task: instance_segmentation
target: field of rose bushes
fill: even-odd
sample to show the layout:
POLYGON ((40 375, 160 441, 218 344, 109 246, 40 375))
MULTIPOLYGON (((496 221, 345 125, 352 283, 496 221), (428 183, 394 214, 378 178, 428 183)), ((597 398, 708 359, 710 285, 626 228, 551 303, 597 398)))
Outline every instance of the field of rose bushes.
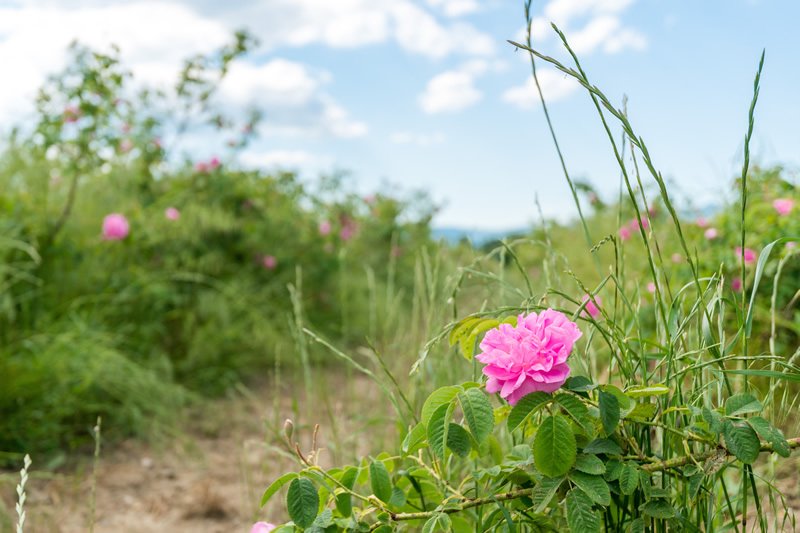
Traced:
MULTIPOLYGON (((291 173, 266 173, 237 167, 236 152, 249 143, 257 115, 240 124, 213 109, 211 96, 228 63, 249 48, 248 36, 240 35, 217 55, 190 61, 175 94, 131 93, 124 68, 115 57, 75 48, 75 63, 41 90, 35 127, 14 131, 0 160, 0 464, 18 469, 30 453, 42 468, 60 468, 75 455, 91 455, 95 420, 103 419, 105 447, 131 435, 141 439, 175 436, 184 409, 281 371, 307 392, 315 387, 312 367, 361 373, 376 383, 385 400, 364 409, 396 414, 370 456, 338 456, 345 464, 321 467, 314 428, 288 421, 277 444, 299 464, 266 487, 252 533, 271 531, 790 531, 795 527, 796 514, 774 482, 778 463, 800 445, 796 411, 800 378, 800 203, 796 172, 749 165, 748 145, 757 108, 758 82, 750 111, 742 174, 732 179, 729 196, 703 212, 670 193, 633 126, 588 79, 575 56, 572 68, 518 43, 536 61, 548 62, 586 87, 607 130, 621 129, 630 155, 620 158, 619 200, 603 202, 600 193, 565 176, 582 213, 568 224, 544 220, 529 232, 478 249, 435 242, 430 233, 434 208, 423 194, 355 194, 341 175, 306 181, 291 173), (216 127, 233 138, 224 152, 181 154, 180 136, 197 124, 216 127)), ((614 154, 626 153, 611 134, 614 154)))

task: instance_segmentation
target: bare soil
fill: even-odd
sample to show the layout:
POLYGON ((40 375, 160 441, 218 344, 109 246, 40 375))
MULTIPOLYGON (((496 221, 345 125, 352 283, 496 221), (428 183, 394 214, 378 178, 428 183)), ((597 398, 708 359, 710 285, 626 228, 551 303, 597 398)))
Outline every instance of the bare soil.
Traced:
MULTIPOLYGON (((255 520, 285 521, 284 503, 277 497, 261 510, 259 504, 263 491, 276 476, 299 467, 283 437, 283 421, 289 417, 295 421, 294 439, 300 442, 304 454, 310 450, 314 423, 321 424, 318 440, 320 463, 326 465, 367 454, 374 434, 380 432, 386 437, 394 431, 390 410, 381 408, 382 399, 373 383, 360 377, 339 376, 328 377, 329 386, 323 386, 313 393, 314 398, 296 403, 289 394, 277 393, 272 385, 256 388, 251 392, 216 401, 191 417, 182 436, 166 444, 152 445, 133 440, 110 445, 102 452, 95 480, 96 505, 92 521, 91 498, 93 482, 91 457, 81 457, 65 472, 41 474, 34 468, 28 487, 26 533, 68 533, 89 531, 93 521, 96 533, 206 532, 211 533, 248 532, 255 520), (340 421, 341 427, 335 436, 329 430, 333 416, 340 421), (334 402, 323 399, 332 388, 338 390, 334 402), (370 405, 371 419, 363 413, 363 405, 370 405)), ((9 472, 0 485, 0 496, 6 512, 13 514, 15 476, 9 472)))

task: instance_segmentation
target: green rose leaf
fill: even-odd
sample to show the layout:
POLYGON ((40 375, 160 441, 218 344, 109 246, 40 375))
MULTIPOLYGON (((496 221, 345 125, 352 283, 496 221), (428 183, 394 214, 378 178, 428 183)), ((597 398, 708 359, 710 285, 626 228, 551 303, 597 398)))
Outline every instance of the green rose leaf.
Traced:
POLYGON ((671 505, 667 501, 660 499, 655 499, 646 502, 639 507, 639 510, 646 515, 660 519, 667 519, 675 516, 675 511, 671 505))
POLYGON ((595 455, 582 453, 577 455, 575 464, 574 466, 575 470, 589 474, 596 475, 600 475, 606 473, 606 467, 602 460, 595 455))
POLYGON ((619 483, 621 492, 626 495, 630 495, 634 493, 639 483, 639 475, 638 470, 634 464, 630 463, 623 463, 619 472, 619 483))
POLYGON ((507 424, 509 432, 512 432, 524 423, 528 417, 550 402, 554 398, 550 395, 541 391, 537 391, 527 395, 520 399, 518 403, 513 407, 508 417, 507 424))
POLYGON ((593 502, 584 492, 577 488, 573 488, 567 495, 566 499, 567 513, 567 519, 570 530, 574 533, 599 533, 601 530, 601 520, 599 514, 592 508, 593 502))
POLYGON ((462 409, 464 417, 473 436, 479 445, 482 444, 491 432, 494 426, 494 414, 493 409, 489 400, 485 393, 481 390, 476 388, 472 388, 458 394, 458 399, 462 409))
POLYGON ((392 496, 392 485, 390 475, 386 467, 382 461, 375 460, 370 463, 369 468, 370 483, 373 494, 382 501, 388 503, 392 496))
POLYGON ((608 506, 611 502, 611 496, 609 487, 603 477, 598 475, 592 475, 577 471, 574 471, 569 474, 569 479, 583 491, 593 502, 603 506, 608 506))
POLYGON ((763 410, 763 406, 760 401, 751 394, 747 393, 733 395, 725 401, 725 411, 727 416, 734 417, 749 413, 761 412, 763 410))
POLYGON ((461 457, 466 457, 469 453, 472 447, 469 435, 463 427, 457 424, 450 422, 447 433, 447 447, 457 455, 461 457))
POLYGON ((452 410, 451 404, 445 403, 439 406, 430 418, 427 427, 427 432, 428 442, 435 455, 441 459, 444 459, 445 447, 449 425, 449 421, 452 410))
POLYGON ((577 451, 577 444, 569 423, 565 417, 558 415, 554 415, 547 418, 543 421, 536 434, 534 441, 534 461, 537 469, 545 475, 554 478, 566 474, 575 463, 577 451))
POLYGON ((758 416, 747 418, 747 423, 754 429, 759 436, 772 445, 774 451, 783 457, 789 457, 791 453, 789 445, 782 432, 773 426, 765 419, 758 416))
POLYGON ((312 482, 305 478, 296 478, 290 483, 287 495, 287 505, 289 516, 296 525, 302 528, 306 528, 312 524, 318 513, 319 507, 319 498, 317 490, 312 482))
POLYGON ((620 420, 620 407, 619 402, 616 396, 601 390, 599 393, 599 404, 600 416, 604 430, 607 435, 611 435, 615 431, 620 420))
POLYGON ((730 421, 726 420, 724 426, 723 434, 727 448, 732 453, 741 461, 746 464, 751 464, 757 459, 760 452, 760 441, 757 434, 749 425, 743 424, 736 424, 730 421))

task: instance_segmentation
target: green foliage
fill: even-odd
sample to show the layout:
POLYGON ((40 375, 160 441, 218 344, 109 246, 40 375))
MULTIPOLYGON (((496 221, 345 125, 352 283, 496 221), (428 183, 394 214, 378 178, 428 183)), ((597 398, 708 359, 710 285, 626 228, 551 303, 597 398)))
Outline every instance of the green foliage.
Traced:
MULTIPOLYGON (((741 182, 747 202, 723 206, 710 222, 719 231, 713 240, 676 208, 672 194, 626 114, 591 83, 563 34, 556 29, 575 65, 570 67, 523 44, 514 45, 582 84, 592 99, 622 172, 618 204, 594 202, 594 212, 583 211, 577 193, 595 194, 590 187, 565 176, 578 204, 580 220, 566 225, 546 221, 531 235, 503 242, 457 272, 441 320, 449 323, 423 347, 411 373, 435 391, 417 405, 418 421, 406 425, 399 454, 386 453, 409 478, 397 474, 395 484, 407 496, 402 504, 369 497, 376 491, 361 480, 351 488, 362 500, 357 528, 402 531, 713 531, 738 530, 742 517, 756 513, 760 530, 782 530, 795 525, 772 479, 774 467, 764 459, 769 452, 785 457, 800 445, 800 438, 786 439, 779 427, 787 427, 786 412, 798 402, 800 320, 797 313, 798 255, 791 247, 779 251, 777 245, 800 234, 796 217, 779 217, 771 205, 773 198, 796 197, 796 189, 777 171, 751 171, 746 161, 741 182), (493 329, 508 333, 503 324, 516 325, 517 316, 549 309, 561 311, 578 323, 582 334, 568 360, 572 374, 555 393, 537 391, 516 399, 502 385, 496 409, 483 388, 476 352, 494 350, 494 341, 482 347, 481 337, 493 329), (761 243, 758 260, 743 266, 733 249, 742 243, 761 243), (439 343, 451 346, 449 358, 428 358, 439 343), (600 312, 591 317, 585 306, 589 294, 600 312), (742 294, 729 282, 744 272, 742 294), (622 144, 618 143, 613 124, 622 127, 622 144)), ((548 351, 535 343, 521 341, 510 350, 519 350, 486 373, 493 391, 504 372, 534 390, 543 364, 526 361, 548 351)), ((752 128, 755 99, 748 118, 752 128)))
POLYGON ((33 127, 13 131, 0 155, 0 448, 4 460, 25 453, 57 456, 92 441, 87 428, 101 414, 107 441, 130 435, 154 437, 171 433, 182 410, 206 396, 221 394, 274 368, 293 369, 328 360, 321 346, 305 342, 304 326, 348 347, 370 338, 379 350, 418 324, 412 316, 419 258, 435 248, 428 227, 433 210, 425 197, 381 194, 365 199, 350 190, 338 175, 311 183, 287 172, 244 171, 236 166, 237 154, 254 138, 259 117, 231 118, 220 111, 215 91, 232 63, 254 45, 250 35, 239 34, 219 51, 187 60, 174 94, 146 90, 135 93, 115 50, 103 55, 75 45, 70 65, 41 88, 33 127), (214 162, 195 148, 186 155, 179 131, 208 127, 233 140, 214 162), (104 240, 101 235, 102 219, 112 212, 126 216, 131 233, 123 240, 104 240), (179 220, 166 218, 166 208, 178 208, 179 220))

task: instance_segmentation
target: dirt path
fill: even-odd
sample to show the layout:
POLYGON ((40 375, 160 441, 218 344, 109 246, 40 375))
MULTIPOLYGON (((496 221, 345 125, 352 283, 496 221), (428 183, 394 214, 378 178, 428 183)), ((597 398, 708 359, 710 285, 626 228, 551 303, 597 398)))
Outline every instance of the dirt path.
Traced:
MULTIPOLYGON (((295 468, 296 464, 282 441, 280 428, 287 417, 296 421, 295 439, 309 448, 313 424, 320 423, 319 446, 326 449, 321 455, 321 463, 346 460, 371 451, 366 447, 376 432, 382 431, 384 435, 393 430, 389 411, 381 412, 380 397, 373 383, 359 377, 346 380, 342 375, 329 378, 330 385, 317 390, 318 396, 328 396, 325 390, 348 390, 344 397, 358 400, 329 402, 315 397, 310 405, 318 406, 303 423, 297 404, 285 393, 276 401, 273 387, 263 387, 252 393, 214 402, 195 417, 184 436, 165 446, 156 447, 133 441, 120 443, 102 453, 96 483, 95 533, 205 532, 212 533, 247 532, 255 519, 281 521, 284 517, 283 503, 278 497, 262 510, 258 504, 264 489, 277 475, 295 468), (334 437, 328 430, 333 413, 345 423, 334 437), (371 418, 362 413, 364 402, 371 402, 371 418)), ((44 479, 34 474, 29 482, 26 533, 67 533, 88 531, 90 522, 91 460, 84 457, 77 469, 44 479)), ((6 508, 13 511, 14 490, 7 482, 0 489, 6 508)))

